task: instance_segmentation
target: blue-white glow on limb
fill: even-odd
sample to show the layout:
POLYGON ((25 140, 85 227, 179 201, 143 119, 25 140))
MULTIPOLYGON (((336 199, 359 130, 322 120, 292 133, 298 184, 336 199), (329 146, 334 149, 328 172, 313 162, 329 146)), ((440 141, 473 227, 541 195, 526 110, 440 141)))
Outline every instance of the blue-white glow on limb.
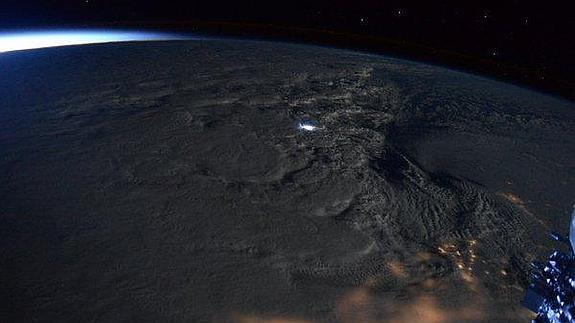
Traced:
POLYGON ((50 47, 85 44, 113 42, 130 41, 170 40, 191 38, 168 33, 108 30, 81 30, 76 29, 72 30, 52 30, 36 31, 14 32, 0 32, 0 53, 10 51, 50 47))

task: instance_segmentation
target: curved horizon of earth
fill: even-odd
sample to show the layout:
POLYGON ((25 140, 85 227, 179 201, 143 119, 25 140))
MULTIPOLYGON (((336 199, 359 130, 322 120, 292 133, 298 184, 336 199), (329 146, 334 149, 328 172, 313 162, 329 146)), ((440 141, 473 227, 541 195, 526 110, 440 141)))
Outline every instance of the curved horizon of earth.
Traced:
POLYGON ((525 322, 532 315, 520 305, 533 259, 545 257, 553 246, 546 231, 567 232, 575 185, 575 103, 471 74, 399 59, 330 48, 270 42, 231 40, 195 40, 84 45, 5 53, 0 56, 0 270, 1 321, 177 321, 262 322, 276 320, 346 322, 463 322, 525 322), (314 132, 297 128, 304 119, 314 123, 314 132))

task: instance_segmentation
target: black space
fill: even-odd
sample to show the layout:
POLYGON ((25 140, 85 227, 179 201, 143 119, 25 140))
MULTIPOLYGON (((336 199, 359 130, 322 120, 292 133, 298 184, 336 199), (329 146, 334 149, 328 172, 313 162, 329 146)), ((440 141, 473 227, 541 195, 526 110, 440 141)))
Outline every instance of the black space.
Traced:
POLYGON ((531 3, 518 0, 483 1, 474 0, 404 1, 365 0, 268 1, 255 0, 247 1, 169 1, 55 0, 51 1, 4 1, 0 11, 0 28, 25 27, 47 25, 88 25, 97 24, 121 26, 160 26, 227 35, 237 35, 327 44, 375 51, 458 67, 516 82, 573 98, 575 90, 575 69, 572 60, 575 55, 575 19, 569 7, 569 1, 539 1, 531 3), (293 28, 308 28, 305 30, 293 30, 293 28))

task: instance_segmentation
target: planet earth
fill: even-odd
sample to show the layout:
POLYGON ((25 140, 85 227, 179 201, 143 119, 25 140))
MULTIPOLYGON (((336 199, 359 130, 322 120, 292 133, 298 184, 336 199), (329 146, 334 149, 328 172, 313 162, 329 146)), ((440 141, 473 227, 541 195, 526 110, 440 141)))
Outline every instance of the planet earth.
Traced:
POLYGON ((575 103, 514 85, 446 68, 379 55, 315 46, 262 41, 205 39, 201 40, 96 44, 3 53, 0 58, 0 321, 5 322, 467 322, 526 322, 533 315, 520 305, 531 273, 530 261, 547 256, 556 246, 547 238, 550 230, 567 233, 575 189, 575 103))

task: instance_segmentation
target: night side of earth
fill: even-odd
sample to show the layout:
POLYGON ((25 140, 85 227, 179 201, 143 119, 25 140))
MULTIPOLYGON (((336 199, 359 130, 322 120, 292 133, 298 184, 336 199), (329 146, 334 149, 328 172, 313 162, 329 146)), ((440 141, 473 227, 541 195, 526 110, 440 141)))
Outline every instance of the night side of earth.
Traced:
POLYGON ((520 304, 530 276, 530 261, 547 256, 554 246, 547 236, 550 230, 567 232, 575 193, 575 103, 567 100, 447 68, 340 49, 273 42, 209 39, 205 40, 142 42, 86 45, 3 53, 0 57, 0 279, 0 322, 76 322, 80 321, 199 322, 526 322, 533 315, 520 304))

